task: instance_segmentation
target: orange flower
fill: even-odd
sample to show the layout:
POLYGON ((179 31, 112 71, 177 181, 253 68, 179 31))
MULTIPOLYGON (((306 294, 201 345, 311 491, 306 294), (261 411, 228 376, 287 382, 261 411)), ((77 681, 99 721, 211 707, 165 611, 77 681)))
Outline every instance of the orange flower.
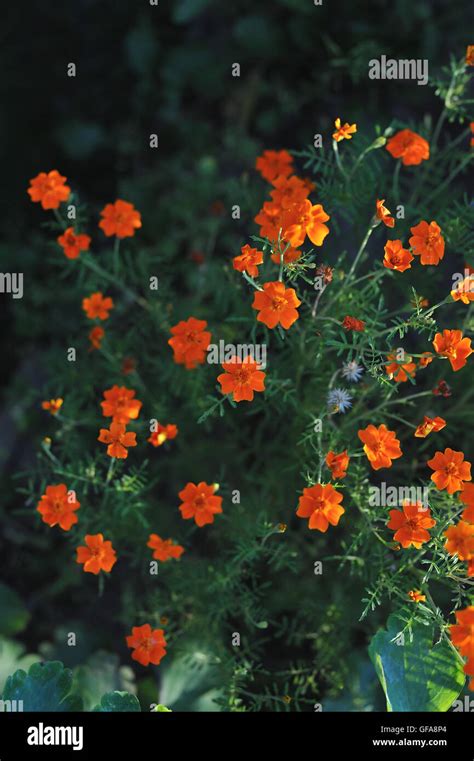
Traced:
POLYGON ((408 129, 404 129, 395 134, 392 138, 389 139, 386 145, 386 150, 396 159, 401 159, 403 165, 407 166, 420 164, 424 160, 428 160, 430 153, 429 143, 426 140, 416 133, 408 129))
POLYGON ((403 548, 407 548, 412 545, 417 549, 430 539, 430 535, 427 530, 434 526, 436 522, 431 516, 430 509, 423 506, 421 502, 411 503, 405 500, 401 510, 390 510, 390 519, 386 526, 395 531, 394 540, 400 543, 403 548))
POLYGON ((296 515, 302 518, 309 518, 308 525, 310 529, 318 530, 325 533, 330 525, 336 526, 345 510, 340 504, 343 499, 343 495, 336 490, 331 484, 317 484, 303 490, 303 494, 299 499, 296 515))
POLYGON ((437 451, 432 459, 426 463, 435 472, 431 475, 431 479, 440 491, 446 489, 448 494, 452 494, 462 489, 464 481, 471 481, 471 463, 464 460, 464 453, 455 451, 447 447, 444 452, 437 451))
POLYGON ((43 210, 56 209, 59 207, 60 203, 68 199, 70 192, 70 188, 65 183, 67 178, 60 175, 56 169, 47 173, 43 172, 39 173, 36 177, 30 180, 30 187, 27 192, 33 202, 41 202, 43 210))
POLYGON ((158 422, 157 430, 152 432, 150 436, 147 440, 150 443, 155 447, 161 446, 166 440, 171 440, 175 438, 178 433, 178 429, 176 425, 172 424, 162 425, 158 422))
POLYGON ((299 315, 297 308, 301 303, 296 294, 293 288, 286 289, 283 283, 279 281, 265 283, 263 286, 263 291, 256 291, 252 307, 258 311, 257 320, 264 323, 270 329, 274 328, 279 324, 285 329, 289 329, 294 322, 298 319, 299 315))
POLYGON ((52 415, 56 415, 63 404, 63 398, 58 398, 56 399, 52 399, 48 401, 43 401, 41 405, 43 409, 49 411, 52 415))
POLYGON ((339 117, 335 121, 335 126, 336 130, 333 134, 332 137, 334 141, 338 142, 344 139, 352 140, 352 134, 357 133, 357 125, 355 124, 350 125, 347 121, 345 124, 341 126, 341 121, 339 117))
POLYGON ((111 541, 104 541, 103 534, 99 533, 95 535, 86 535, 85 540, 86 546, 81 546, 76 549, 77 554, 76 563, 84 565, 84 572, 92 573, 98 575, 101 570, 110 572, 116 562, 116 553, 112 546, 111 541))
POLYGON ((433 343, 433 345, 437 353, 448 358, 452 367, 453 371, 457 371, 464 367, 468 357, 474 352, 471 348, 471 339, 463 336, 462 331, 445 329, 442 334, 436 333, 433 343))
POLYGON ((391 212, 384 205, 384 199, 380 200, 376 200, 376 210, 375 214, 376 218, 384 223, 388 227, 392 228, 395 224, 395 219, 391 216, 391 212))
POLYGON ((168 340, 168 344, 172 347, 174 354, 174 361, 178 364, 184 364, 187 369, 195 369, 198 364, 204 363, 205 359, 206 351, 211 341, 211 333, 205 330, 208 322, 191 317, 185 321, 181 321, 176 325, 171 328, 172 338, 168 340))
POLYGON ((105 401, 101 402, 102 411, 103 417, 112 417, 114 422, 127 424, 132 420, 137 419, 142 406, 142 402, 134 398, 136 391, 122 386, 114 385, 112 388, 105 390, 103 394, 105 401))
POLYGON ((102 292, 95 292, 88 297, 83 299, 82 306, 86 314, 89 319, 97 319, 104 320, 108 319, 110 310, 113 309, 114 305, 112 298, 108 297, 104 298, 102 292))
MULTIPOLYGON (((284 252, 283 257, 283 262, 286 264, 290 264, 297 261, 301 258, 302 253, 300 250, 289 245, 285 245, 283 248, 284 252)), ((270 258, 275 264, 280 264, 281 256, 278 251, 273 250, 270 258)))
POLYGON ((474 484, 470 483, 464 482, 462 486, 462 492, 458 495, 461 502, 467 506, 461 515, 462 519, 470 523, 474 523, 474 484))
POLYGON ((444 256, 445 244, 439 225, 434 221, 428 224, 428 222, 422 220, 419 224, 411 228, 412 237, 408 240, 411 246, 414 254, 420 256, 420 261, 422 265, 438 265, 444 256))
POLYGON ((384 424, 377 427, 371 423, 367 428, 358 431, 358 436, 364 445, 363 449, 373 469, 376 470, 383 468, 387 468, 392 466, 392 460, 396 459, 402 456, 402 452, 400 447, 400 443, 396 436, 395 432, 388 430, 384 424))
POLYGON ((474 604, 462 610, 455 612, 457 623, 450 626, 450 634, 452 642, 462 655, 470 659, 474 658, 474 604))
POLYGON ((255 248, 251 248, 248 244, 241 248, 242 254, 233 258, 233 268, 240 272, 247 272, 247 274, 253 277, 258 277, 258 265, 263 264, 263 253, 255 248))
POLYGON ((287 209, 295 204, 299 204, 307 198, 312 189, 314 189, 314 185, 310 184, 306 181, 295 176, 287 177, 280 176, 272 183, 275 189, 270 194, 273 201, 283 209, 287 209))
POLYGON ((99 326, 95 326, 90 332, 89 335, 89 339, 91 343, 89 350, 90 351, 97 349, 97 350, 101 348, 101 343, 105 335, 104 329, 99 326))
POLYGON ((385 368, 388 376, 398 382, 406 382, 409 376, 414 378, 416 370, 416 364, 412 362, 412 358, 405 355, 402 359, 397 359, 396 353, 391 353, 386 357, 390 362, 385 368))
POLYGON ((144 624, 143 626, 137 627, 132 627, 132 634, 126 637, 127 646, 133 650, 131 655, 132 659, 144 666, 148 666, 149 664, 158 665, 166 653, 167 644, 164 635, 163 629, 158 629, 152 630, 150 624, 144 624))
POLYGON ((256 168, 264 179, 273 184, 276 179, 280 177, 287 177, 293 172, 293 157, 285 150, 278 151, 270 150, 265 150, 261 156, 257 157, 256 162, 256 168))
POLYGON ((69 492, 65 484, 47 486, 45 494, 42 495, 41 499, 38 503, 37 510, 42 516, 42 520, 50 526, 59 525, 61 529, 66 531, 70 530, 72 526, 78 522, 78 518, 75 512, 79 509, 80 503, 76 500, 74 491, 69 492))
POLYGON ((74 259, 79 257, 81 251, 89 249, 91 239, 90 236, 83 234, 76 235, 73 227, 68 227, 64 232, 64 233, 57 238, 58 243, 63 249, 65 256, 70 259, 74 259))
POLYGON ((329 228, 324 223, 330 219, 330 216, 326 214, 322 205, 318 204, 313 206, 309 200, 305 199, 301 204, 296 204, 282 214, 281 223, 283 230, 283 239, 296 249, 303 244, 307 235, 314 246, 321 246, 325 238, 329 232, 329 228))
POLYGON ((347 315, 343 320, 341 324, 344 329, 359 332, 365 331, 365 322, 354 317, 347 315))
POLYGON ((141 227, 141 216, 131 203, 122 200, 118 200, 113 203, 107 204, 101 212, 102 219, 98 225, 104 232, 106 236, 116 235, 118 239, 134 236, 136 229, 141 227))
POLYGON ((445 546, 446 551, 451 555, 457 555, 460 560, 465 561, 471 560, 474 556, 474 525, 470 523, 460 520, 457 524, 448 528, 444 533, 447 539, 445 546))
POLYGON ((423 423, 420 423, 416 429, 414 435, 416 437, 424 438, 432 432, 437 432, 443 429, 446 425, 446 421, 442 418, 438 416, 434 418, 431 418, 425 415, 423 423))
POLYGON ((345 478, 350 459, 347 453, 347 449, 338 454, 335 453, 331 450, 326 456, 325 460, 326 464, 331 471, 332 477, 335 480, 345 478))
POLYGON ((474 45, 468 45, 466 51, 466 55, 465 62, 466 66, 474 66, 474 45))
POLYGON ((384 247, 384 258, 383 263, 385 267, 396 271, 403 272, 410 268, 414 257, 411 254, 408 250, 404 249, 401 240, 388 240, 384 247))
POLYGON ((434 356, 431 352, 423 352, 419 359, 418 363, 420 368, 424 368, 428 366, 433 360, 434 356))
POLYGON ((252 401, 254 397, 254 392, 261 392, 265 390, 264 382, 266 374, 261 370, 259 365, 247 355, 242 362, 236 357, 232 357, 230 361, 221 364, 225 372, 219 375, 217 379, 221 386, 221 391, 224 395, 232 393, 234 402, 247 401, 252 401))
POLYGON ((210 485, 204 482, 199 482, 196 486, 193 482, 189 482, 184 489, 179 492, 179 496, 183 503, 179 507, 183 519, 189 519, 194 518, 196 525, 200 527, 214 522, 214 518, 215 514, 222 513, 222 497, 213 496, 218 487, 216 484, 210 485))
POLYGON ((421 593, 421 591, 417 590, 411 590, 408 592, 408 596, 413 602, 417 603, 426 601, 426 596, 421 593))
POLYGON ((136 432, 126 432, 126 428, 125 424, 115 422, 111 421, 110 430, 106 429, 100 429, 98 440, 102 443, 108 444, 107 450, 107 454, 112 457, 120 459, 124 459, 128 457, 128 453, 127 448, 136 446, 136 432))
POLYGON ((470 273, 463 281, 459 282, 453 290, 451 290, 450 294, 453 300, 457 301, 461 300, 464 304, 468 304, 474 300, 474 276, 470 273))
MULTIPOLYGON (((471 122, 470 125, 470 130, 472 135, 474 135, 474 122, 471 122)), ((470 144, 470 148, 474 147, 474 137, 471 137, 470 144)))
POLYGON ((183 547, 174 543, 172 539, 164 540, 156 534, 150 534, 147 546, 154 550, 153 554, 153 558, 162 562, 166 562, 170 559, 179 559, 184 551, 183 547))
POLYGON ((263 206, 254 219, 255 222, 260 225, 260 235, 272 241, 277 241, 278 239, 279 231, 282 226, 282 210, 279 204, 272 201, 266 201, 263 206))

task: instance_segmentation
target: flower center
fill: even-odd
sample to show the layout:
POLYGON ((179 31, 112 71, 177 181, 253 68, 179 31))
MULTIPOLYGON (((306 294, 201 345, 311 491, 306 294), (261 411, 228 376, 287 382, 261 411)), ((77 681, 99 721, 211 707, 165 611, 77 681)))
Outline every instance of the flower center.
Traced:
POLYGON ((275 296, 272 300, 272 307, 275 311, 279 311, 283 309, 286 305, 286 301, 285 297, 281 296, 275 296))

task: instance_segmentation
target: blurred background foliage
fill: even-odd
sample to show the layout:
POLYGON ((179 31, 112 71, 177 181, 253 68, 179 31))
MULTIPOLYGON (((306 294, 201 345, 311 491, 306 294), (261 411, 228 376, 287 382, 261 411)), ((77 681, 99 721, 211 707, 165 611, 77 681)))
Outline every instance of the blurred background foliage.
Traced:
MULTIPOLYGON (((0 115, 2 236, 0 252, 3 271, 25 272, 25 295, 21 303, 2 297, 2 339, 0 433, 0 553, 2 558, 0 680, 38 656, 72 667, 86 706, 93 706, 106 690, 138 691, 143 707, 158 701, 177 709, 205 710, 220 703, 239 711, 242 704, 232 696, 249 691, 247 707, 273 707, 292 710, 284 694, 298 694, 300 710, 309 710, 323 695, 333 710, 372 710, 384 704, 365 650, 368 638, 387 611, 359 624, 363 584, 337 572, 316 589, 311 569, 299 578, 298 600, 306 600, 304 610, 293 601, 297 554, 308 539, 300 533, 288 550, 267 554, 260 545, 271 520, 284 520, 302 485, 299 466, 289 466, 271 419, 279 403, 249 419, 237 408, 229 425, 203 423, 198 446, 187 446, 213 383, 172 365, 163 330, 195 310, 230 341, 237 330, 227 319, 241 308, 242 289, 226 287, 233 278, 228 262, 255 229, 253 218, 262 203, 264 188, 252 170, 262 148, 305 148, 317 133, 330 133, 335 116, 358 124, 359 134, 373 136, 391 122, 422 124, 437 118, 441 107, 432 87, 409 82, 368 85, 367 64, 372 57, 427 58, 432 72, 447 64, 451 50, 460 58, 465 52, 468 4, 449 4, 442 0, 353 2, 294 0, 219 2, 215 0, 160 0, 157 8, 144 1, 81 0, 45 3, 33 0, 21 11, 11 5, 4 10, 0 45, 1 95, 6 106, 0 115), (226 499, 246 472, 245 508, 235 509, 224 533, 224 559, 229 539, 242 536, 242 556, 234 544, 224 572, 207 564, 222 551, 212 533, 187 532, 193 543, 193 585, 200 597, 190 600, 188 635, 193 644, 161 666, 158 696, 155 675, 135 678, 125 646, 115 655, 141 591, 145 606, 173 618, 173 598, 185 599, 189 576, 181 562, 174 570, 168 594, 140 590, 141 577, 130 581, 130 567, 116 573, 102 599, 71 562, 72 548, 61 534, 31 520, 35 499, 48 477, 44 459, 42 481, 29 484, 25 494, 16 491, 35 462, 40 441, 53 430, 38 403, 49 394, 67 396, 70 417, 96 416, 102 389, 120 381, 115 364, 99 357, 100 383, 89 362, 65 365, 61 347, 79 344, 86 352, 88 325, 79 308, 85 287, 76 281, 77 264, 61 257, 44 213, 25 194, 29 178, 54 167, 67 176, 80 203, 87 205, 95 255, 110 263, 108 245, 96 227, 99 209, 119 196, 134 203, 143 215, 139 252, 125 245, 122 276, 135 283, 156 263, 162 312, 151 329, 141 329, 134 305, 121 298, 120 337, 115 336, 115 354, 146 359, 148 411, 180 425, 175 450, 165 453, 166 484, 135 467, 139 485, 147 483, 157 504, 176 499, 177 487, 194 478, 220 482, 226 499), (245 655, 237 667, 221 634, 249 628, 245 655), (80 648, 64 646, 66 632, 77 631, 80 648), (232 220, 229 211, 233 204, 241 205, 241 220, 232 220), (215 620, 215 631, 202 632, 202 621, 215 620), (159 149, 148 147, 151 133, 159 135, 159 149), (66 76, 69 62, 77 64, 76 78, 66 76), (231 77, 232 63, 240 63, 241 77, 231 77), (213 469, 218 440, 220 473, 213 469), (267 579, 257 591, 254 579, 267 579), (271 614, 271 635, 264 615, 271 614)), ((77 438, 66 430, 60 442, 70 462, 96 450, 94 427, 77 438)), ((141 525, 130 526, 126 515, 113 525, 118 537, 132 535, 143 544, 130 566, 143 567, 148 555, 141 525)), ((302 429, 287 419, 284 434, 289 450, 295 447, 302 429)), ((313 538, 315 556, 336 550, 338 540, 313 538)), ((143 394, 136 376, 124 382, 143 394)), ((91 455, 83 467, 102 467, 91 455)))

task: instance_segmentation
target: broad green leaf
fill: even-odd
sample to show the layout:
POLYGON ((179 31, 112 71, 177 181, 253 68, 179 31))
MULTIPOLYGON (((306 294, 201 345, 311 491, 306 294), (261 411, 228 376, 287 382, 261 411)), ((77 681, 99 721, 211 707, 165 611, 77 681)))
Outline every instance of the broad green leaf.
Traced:
POLYGON ((15 591, 7 585, 0 583, 0 610, 2 614, 0 618, 0 635, 11 636, 23 630, 26 626, 30 617, 28 612, 21 599, 15 591))
POLYGON ((141 710, 140 704, 136 696, 126 692, 120 691, 115 691, 104 694, 101 699, 100 705, 96 706, 92 711, 101 712, 140 712, 141 710))
POLYGON ((82 709, 82 703, 81 699, 70 694, 72 683, 72 671, 64 668, 62 663, 57 661, 43 663, 34 663, 26 673, 22 668, 7 678, 3 694, 3 700, 10 700, 23 701, 23 711, 48 711, 57 712, 78 711, 82 709))
POLYGON ((372 639, 368 650, 385 693, 388 711, 400 711, 415 712, 424 711, 443 712, 450 708, 462 689, 465 679, 462 665, 456 655, 444 639, 434 645, 434 628, 417 623, 412 626, 412 640, 407 631, 400 635, 407 623, 396 613, 389 617, 386 630, 379 631, 372 639))
POLYGON ((22 644, 2 637, 0 637, 0 694, 2 693, 4 686, 9 675, 20 669, 28 669, 33 663, 38 662, 39 658, 38 654, 25 654, 25 649, 22 644))
POLYGON ((175 659, 162 670, 159 698, 160 703, 170 707, 175 711, 220 711, 220 707, 212 699, 219 696, 216 687, 211 658, 206 652, 196 649, 195 651, 184 656, 175 659))
POLYGON ((84 703, 84 710, 88 711, 98 704, 104 694, 119 691, 135 694, 134 671, 128 666, 121 666, 118 656, 103 651, 99 651, 90 656, 86 663, 75 668, 73 672, 74 678, 74 692, 80 695, 84 703))

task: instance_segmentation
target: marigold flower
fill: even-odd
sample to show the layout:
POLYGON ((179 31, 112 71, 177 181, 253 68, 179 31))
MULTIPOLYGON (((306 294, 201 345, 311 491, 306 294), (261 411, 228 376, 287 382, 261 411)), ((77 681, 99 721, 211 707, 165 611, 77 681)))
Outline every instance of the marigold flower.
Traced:
POLYGON ((101 343, 105 335, 105 332, 103 328, 99 326, 95 326, 89 333, 89 338, 91 345, 89 349, 90 351, 95 350, 99 350, 101 347, 101 343))
MULTIPOLYGON (((301 258, 302 253, 300 250, 289 245, 284 246, 283 260, 284 264, 290 264, 297 261, 301 258)), ((270 257, 273 262, 280 265, 281 258, 281 254, 277 251, 273 250, 270 257)))
POLYGON ((283 209, 287 209, 295 204, 299 204, 307 198, 314 186, 294 175, 290 177, 279 176, 273 183, 275 189, 270 194, 273 201, 283 209))
POLYGON ((400 447, 400 443, 396 436, 395 432, 391 431, 383 424, 377 427, 373 424, 369 424, 366 429, 362 429, 358 431, 358 436, 364 445, 363 449, 373 469, 376 470, 383 468, 387 468, 392 466, 392 460, 396 459, 402 456, 402 452, 400 447))
POLYGON ((66 257, 70 259, 74 259, 79 257, 81 252, 89 249, 91 238, 85 234, 80 234, 76 235, 73 227, 68 227, 63 234, 58 237, 57 241, 62 248, 66 257))
POLYGON ((333 134, 332 137, 334 141, 338 142, 344 139, 348 140, 352 139, 352 134, 357 133, 357 125, 355 124, 350 125, 347 121, 345 124, 341 126, 341 121, 339 117, 335 119, 335 126, 336 130, 333 134))
POLYGON ((418 590, 411 590, 408 592, 408 596, 413 602, 417 603, 426 601, 426 596, 422 594, 422 592, 418 590))
POLYGON ((237 256, 233 258, 233 268, 240 272, 246 272, 250 277, 258 277, 258 265, 263 264, 263 252, 251 247, 247 244, 241 248, 241 255, 237 256))
POLYGON ((204 482, 199 482, 196 486, 193 482, 189 482, 184 489, 179 492, 179 496, 183 503, 179 507, 183 519, 190 519, 194 518, 196 525, 200 527, 214 522, 214 516, 222 512, 222 498, 215 496, 216 484, 210 485, 204 482))
POLYGON ((176 543, 171 539, 164 540, 156 534, 151 533, 149 537, 149 541, 147 542, 147 546, 154 550, 153 554, 153 558, 162 562, 166 562, 170 559, 179 559, 184 552, 184 548, 176 543))
POLYGON ((403 548, 407 548, 412 545, 418 549, 431 538, 427 530, 434 526, 436 522, 431 516, 430 509, 423 506, 421 502, 413 503, 406 501, 402 505, 402 510, 390 510, 390 519, 387 524, 387 527, 395 531, 394 540, 400 543, 403 548))
POLYGON ((241 361, 235 356, 228 362, 223 363, 222 366, 225 372, 219 375, 217 379, 221 386, 221 391, 224 395, 232 393, 234 402, 247 401, 252 401, 254 397, 254 392, 261 392, 265 390, 264 384, 266 373, 261 370, 259 366, 249 355, 241 361))
POLYGON ((321 246, 329 232, 329 228, 324 223, 330 219, 330 216, 326 214, 322 205, 318 204, 313 206, 309 200, 305 199, 300 205, 296 204, 282 214, 281 223, 283 239, 291 245, 296 248, 300 247, 308 236, 311 242, 316 246, 321 246))
POLYGON ((174 439, 178 433, 178 427, 174 424, 162 425, 158 422, 156 431, 153 431, 147 441, 155 447, 161 446, 165 441, 174 439))
POLYGON ((263 206, 254 219, 255 222, 260 225, 260 235, 271 241, 278 241, 279 231, 282 226, 282 217, 283 211, 279 204, 272 201, 266 201, 263 206))
POLYGON ((444 256, 445 242, 438 224, 434 221, 429 223, 423 220, 419 224, 411 228, 412 237, 408 240, 415 255, 420 256, 420 263, 423 265, 438 265, 444 256))
POLYGON ((56 415, 59 411, 64 401, 61 397, 56 399, 52 399, 48 401, 43 401, 41 405, 43 410, 49 411, 51 415, 56 415))
POLYGON ((386 268, 398 271, 403 272, 410 268, 414 258, 408 250, 404 249, 401 240, 388 240, 384 247, 384 258, 383 263, 386 268))
POLYGON ((468 45, 466 51, 466 55, 465 62, 466 66, 474 66, 474 45, 468 45))
POLYGON ((294 322, 298 319, 299 315, 297 308, 301 303, 296 294, 295 290, 291 288, 286 289, 284 284, 279 281, 265 283, 263 286, 263 291, 256 291, 252 307, 258 311, 257 320, 264 323, 270 329, 274 328, 279 324, 285 329, 289 329, 294 322))
POLYGON ((309 518, 308 525, 310 529, 318 530, 325 533, 330 525, 336 526, 345 510, 340 504, 343 499, 343 495, 339 492, 330 484, 318 484, 303 489, 303 494, 299 499, 296 515, 302 518, 309 518))
POLYGON ((101 212, 102 219, 98 225, 108 237, 115 235, 120 239, 128 237, 134 236, 136 230, 142 226, 140 213, 134 207, 131 203, 119 199, 112 203, 107 204, 101 212))
POLYGON ((133 650, 131 655, 132 659, 144 666, 148 666, 149 664, 158 665, 162 659, 166 654, 166 649, 167 645, 163 629, 158 629, 152 630, 150 624, 144 624, 143 626, 137 627, 132 627, 132 634, 126 637, 127 646, 133 650))
POLYGON ((338 454, 334 453, 332 450, 327 453, 325 460, 326 464, 331 471, 332 477, 335 480, 345 478, 350 459, 347 453, 347 449, 338 454))
POLYGON ((457 623, 450 626, 450 634, 452 642, 462 655, 470 659, 474 658, 474 604, 456 612, 455 613, 457 623))
POLYGON ((108 297, 104 298, 102 292, 95 292, 88 297, 83 299, 82 306, 84 311, 89 319, 97 319, 104 320, 108 319, 110 310, 113 309, 114 305, 112 298, 108 297))
POLYGON ((401 159, 403 165, 407 166, 420 164, 424 160, 429 159, 430 153, 429 143, 418 134, 408 129, 403 129, 389 139, 386 145, 386 150, 396 159, 401 159))
POLYGON ((78 522, 78 518, 75 512, 80 508, 80 503, 76 500, 74 491, 69 492, 65 484, 47 486, 45 492, 38 503, 37 510, 42 515, 42 520, 51 527, 58 525, 65 531, 69 531, 73 525, 78 522))
POLYGON ((469 561, 474 555, 474 525, 461 519, 457 524, 448 528, 444 533, 447 539, 445 546, 446 551, 451 555, 457 555, 460 560, 465 561, 469 561))
POLYGON ((456 301, 461 301, 465 304, 469 304, 469 303, 474 301, 474 275, 470 274, 462 280, 464 281, 459 282, 456 286, 450 293, 451 297, 456 301))
POLYGON ((448 358, 452 367, 453 371, 457 371, 466 365, 467 358, 473 353, 471 346, 471 338, 463 337, 462 330, 454 330, 446 329, 441 333, 436 333, 433 341, 433 345, 437 353, 448 358))
POLYGON ((128 453, 127 448, 136 446, 136 432, 126 432, 126 428, 125 424, 112 421, 110 425, 110 429, 100 429, 98 440, 102 443, 108 444, 107 450, 107 454, 111 457, 120 459, 124 459, 128 457, 128 453))
POLYGON ((333 278, 334 269, 328 265, 323 264, 316 267, 315 273, 317 277, 322 277, 325 285, 327 285, 332 282, 333 278))
POLYGON ((413 435, 416 437, 424 438, 432 432, 437 432, 443 429, 446 425, 446 420, 438 416, 431 418, 427 416, 424 416, 424 421, 418 425, 413 435))
POLYGON ((103 534, 99 533, 95 535, 86 535, 84 540, 86 546, 81 546, 76 549, 77 554, 76 563, 84 565, 84 572, 92 573, 98 575, 100 571, 110 572, 117 560, 115 550, 113 549, 111 541, 104 541, 103 534))
POLYGON ((442 396, 445 398, 449 398, 452 394, 451 388, 443 379, 437 382, 436 387, 432 390, 433 395, 438 396, 442 396))
POLYGON ((47 173, 41 172, 34 178, 30 180, 30 187, 27 192, 33 202, 40 202, 44 210, 55 209, 59 207, 60 203, 68 199, 70 192, 70 187, 65 184, 67 178, 59 174, 58 170, 54 170, 47 173))
POLYGON ((423 352, 419 358, 418 363, 418 364, 420 368, 424 368, 428 366, 433 360, 434 356, 431 352, 423 352))
POLYGON ((365 331, 366 326, 365 322, 357 318, 347 315, 346 315, 341 324, 344 329, 350 331, 361 332, 365 331))
POLYGON ((474 523, 474 484, 472 483, 464 482, 462 486, 462 490, 458 496, 461 502, 467 506, 463 512, 461 516, 462 519, 470 523, 474 523))
POLYGON ((142 406, 142 402, 134 398, 136 391, 122 386, 115 385, 104 391, 103 394, 105 401, 101 402, 102 411, 103 417, 112 417, 114 422, 127 424, 132 420, 137 419, 142 406))
POLYGON ((409 376, 413 378, 416 372, 416 363, 413 363, 411 357, 405 356, 402 360, 397 359, 397 354, 394 352, 386 356, 389 361, 389 364, 385 366, 386 371, 388 376, 392 378, 397 382, 406 382, 409 376))
POLYGON ((444 452, 437 451, 432 459, 427 461, 427 465, 435 472, 431 475, 431 479, 439 490, 446 490, 448 494, 452 494, 462 489, 464 481, 471 481, 471 463, 464 460, 464 453, 460 451, 455 451, 450 448, 446 448, 444 452))
POLYGON ((287 177, 293 172, 293 157, 285 150, 276 151, 272 150, 265 150, 261 156, 257 157, 256 162, 256 168, 264 179, 273 184, 276 179, 280 177, 287 177))
POLYGON ((204 363, 207 349, 211 341, 211 333, 205 330, 207 323, 205 320, 199 320, 191 316, 187 321, 181 321, 176 325, 171 328, 172 338, 168 340, 168 344, 172 347, 174 354, 174 361, 178 364, 184 364, 187 369, 195 369, 198 364, 204 363))
POLYGON ((384 205, 384 199, 380 200, 376 200, 376 209, 375 214, 376 218, 384 223, 388 227, 392 228, 395 224, 395 219, 391 216, 391 212, 384 205))

